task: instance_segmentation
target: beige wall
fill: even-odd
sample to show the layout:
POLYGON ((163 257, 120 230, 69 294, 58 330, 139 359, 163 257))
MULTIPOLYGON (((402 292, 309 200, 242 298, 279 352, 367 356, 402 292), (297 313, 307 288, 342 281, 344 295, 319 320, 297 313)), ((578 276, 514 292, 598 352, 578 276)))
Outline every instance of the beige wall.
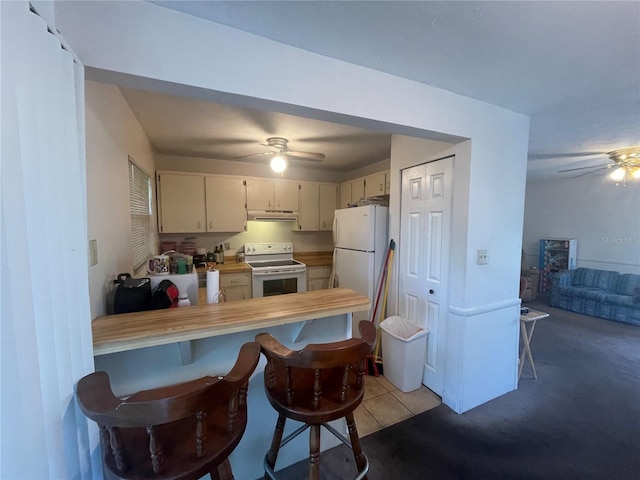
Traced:
POLYGON ((128 164, 129 156, 154 179, 155 161, 149 140, 116 86, 87 81, 85 89, 86 109, 87 202, 88 230, 89 239, 96 239, 98 249, 98 264, 90 267, 89 276, 91 318, 105 314, 105 295, 112 287, 112 282, 118 273, 127 272, 132 273, 131 231, 129 207, 128 164))

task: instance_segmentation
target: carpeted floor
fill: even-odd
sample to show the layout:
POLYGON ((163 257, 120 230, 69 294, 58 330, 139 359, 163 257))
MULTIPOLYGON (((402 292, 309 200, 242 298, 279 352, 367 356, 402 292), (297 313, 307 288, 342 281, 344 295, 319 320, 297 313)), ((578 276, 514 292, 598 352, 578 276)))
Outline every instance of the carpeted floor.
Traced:
MULTIPOLYGON (((370 460, 369 480, 405 479, 480 480, 486 479, 605 480, 640 480, 640 328, 554 309, 543 303, 533 302, 527 306, 551 313, 549 318, 537 322, 531 345, 539 380, 534 380, 528 365, 524 369, 518 389, 460 415, 443 405, 363 438, 361 443, 370 460)), ((321 455, 322 479, 345 479, 356 470, 349 449, 337 447, 321 455)), ((300 480, 306 478, 307 462, 301 462, 284 470, 279 478, 300 480)))

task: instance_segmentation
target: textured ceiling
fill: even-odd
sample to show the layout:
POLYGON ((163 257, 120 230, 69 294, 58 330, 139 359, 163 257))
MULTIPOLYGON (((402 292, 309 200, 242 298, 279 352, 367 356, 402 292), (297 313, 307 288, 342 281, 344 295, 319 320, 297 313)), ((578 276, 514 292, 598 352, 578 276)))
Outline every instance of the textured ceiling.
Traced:
MULTIPOLYGON (((397 75, 530 115, 529 177, 555 175, 560 169, 605 164, 606 152, 640 143, 640 2, 421 2, 385 1, 376 2, 316 1, 285 2, 163 1, 153 3, 337 59, 397 75)), ((307 120, 301 123, 284 116, 249 110, 223 113, 229 120, 226 130, 217 132, 217 138, 206 138, 206 131, 198 131, 198 107, 184 113, 193 120, 177 133, 167 118, 151 127, 153 103, 145 93, 128 92, 126 96, 157 148, 170 152, 188 154, 177 136, 192 143, 196 155, 215 150, 220 158, 259 152, 268 135, 290 136, 290 149, 328 153, 322 168, 346 169, 360 166, 369 159, 374 161, 388 152, 388 137, 357 129, 307 120), (356 159, 353 152, 363 152, 356 159)))

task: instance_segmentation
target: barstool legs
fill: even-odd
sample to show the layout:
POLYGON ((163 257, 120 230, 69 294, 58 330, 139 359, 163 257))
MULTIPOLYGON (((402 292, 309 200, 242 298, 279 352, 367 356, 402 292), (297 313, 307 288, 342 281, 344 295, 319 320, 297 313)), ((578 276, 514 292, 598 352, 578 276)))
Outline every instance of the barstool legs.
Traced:
MULTIPOLYGON (((283 414, 279 414, 274 433, 270 449, 267 455, 266 461, 271 469, 275 469, 275 465, 283 436, 286 418, 283 414)), ((264 480, 268 480, 271 478, 265 472, 264 480)))
MULTIPOLYGON (((362 450, 359 437, 356 426, 353 412, 349 412, 345 417, 347 421, 347 426, 351 444, 352 449, 358 472, 364 471, 367 466, 367 461, 365 456, 362 450)), ((367 480, 366 475, 362 479, 367 480)))
POLYGON ((310 425, 309 450, 310 465, 309 468, 309 480, 320 480, 320 436, 321 424, 310 425))

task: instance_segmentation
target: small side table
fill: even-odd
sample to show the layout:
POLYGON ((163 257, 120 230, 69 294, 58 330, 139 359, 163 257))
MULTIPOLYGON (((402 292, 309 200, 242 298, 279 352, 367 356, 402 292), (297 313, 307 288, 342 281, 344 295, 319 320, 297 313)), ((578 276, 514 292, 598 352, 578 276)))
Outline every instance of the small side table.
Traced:
POLYGON ((537 320, 548 317, 548 313, 533 310, 529 310, 528 314, 520 315, 520 329, 523 342, 523 348, 520 355, 519 364, 518 380, 519 380, 526 360, 528 359, 531 365, 534 377, 537 381, 537 375, 530 347, 530 343, 537 320), (529 329, 526 325, 530 325, 529 329))

